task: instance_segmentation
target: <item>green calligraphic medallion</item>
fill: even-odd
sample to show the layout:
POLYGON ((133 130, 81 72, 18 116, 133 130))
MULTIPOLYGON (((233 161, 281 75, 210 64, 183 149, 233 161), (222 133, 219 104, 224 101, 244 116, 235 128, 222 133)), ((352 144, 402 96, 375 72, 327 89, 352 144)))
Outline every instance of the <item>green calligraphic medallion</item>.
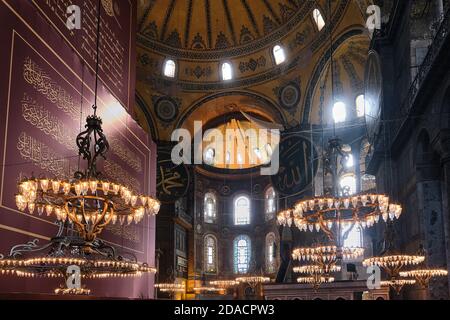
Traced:
POLYGON ((165 148, 158 148, 157 175, 157 198, 164 203, 173 203, 178 199, 186 195, 190 182, 190 175, 187 167, 183 164, 177 165, 172 162, 171 157, 171 151, 165 148))
POLYGON ((317 152, 311 141, 298 134, 286 134, 281 140, 279 147, 279 152, 280 164, 279 171, 277 175, 272 176, 272 183, 275 189, 281 194, 285 196, 301 195, 308 187, 311 183, 318 169, 318 157, 317 152), (311 158, 315 160, 312 163, 311 158))

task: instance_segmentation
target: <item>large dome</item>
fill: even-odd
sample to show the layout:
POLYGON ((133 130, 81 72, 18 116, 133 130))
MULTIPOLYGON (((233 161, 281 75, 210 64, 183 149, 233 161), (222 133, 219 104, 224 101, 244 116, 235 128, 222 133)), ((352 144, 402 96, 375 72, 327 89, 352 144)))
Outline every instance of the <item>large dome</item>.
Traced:
POLYGON ((260 48, 281 38, 296 25, 303 20, 314 7, 314 1, 282 0, 203 0, 199 1, 187 0, 154 0, 152 1, 140 1, 139 17, 141 34, 152 40, 158 51, 176 55, 179 49, 197 51, 197 58, 205 58, 208 54, 211 58, 211 51, 221 51, 232 48, 240 48, 233 51, 234 55, 240 55, 260 48))

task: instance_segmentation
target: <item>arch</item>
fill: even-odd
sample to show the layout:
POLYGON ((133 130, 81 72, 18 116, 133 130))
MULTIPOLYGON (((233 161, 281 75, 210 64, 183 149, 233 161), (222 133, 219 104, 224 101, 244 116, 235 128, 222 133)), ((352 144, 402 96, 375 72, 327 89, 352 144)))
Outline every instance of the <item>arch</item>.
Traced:
POLYGON ((233 202, 234 224, 237 225, 246 225, 250 224, 251 216, 251 203, 250 198, 246 195, 239 195, 234 198, 233 202))
POLYGON ((286 116, 279 105, 267 97, 261 94, 249 91, 239 90, 232 90, 234 91, 217 92, 201 98, 186 109, 180 116, 176 124, 175 128, 185 128, 193 132, 192 125, 187 122, 194 115, 200 115, 195 119, 203 119, 204 123, 206 123, 215 118, 228 113, 227 108, 236 108, 237 104, 241 104, 238 113, 240 110, 251 113, 255 113, 255 111, 260 114, 263 115, 271 121, 278 123, 285 124, 289 123, 286 116), (207 106, 221 104, 223 105, 223 110, 219 110, 220 112, 205 119, 205 109, 212 109, 207 106), (270 114, 266 113, 270 110, 270 114))
POLYGON ((440 171, 440 157, 438 153, 434 150, 430 140, 430 135, 426 129, 422 129, 419 134, 417 138, 414 160, 415 169, 417 170, 418 180, 434 180, 439 179, 440 171))
POLYGON ((322 57, 315 66, 314 71, 310 79, 306 90, 305 101, 305 105, 303 115, 302 124, 308 124, 312 109, 313 96, 322 74, 326 71, 329 64, 329 59, 331 51, 334 55, 345 42, 351 38, 363 35, 365 31, 365 29, 361 27, 357 27, 346 31, 342 34, 334 41, 334 45, 332 51, 329 47, 326 52, 324 52, 322 57))
POLYGON ((278 249, 277 240, 275 234, 276 233, 271 232, 266 235, 265 246, 265 262, 266 272, 270 274, 271 274, 275 273, 277 268, 278 262, 278 249))
POLYGON ((216 222, 217 214, 217 198, 214 192, 206 192, 204 196, 203 206, 204 216, 204 221, 207 223, 214 223, 216 222))
POLYGON ((233 243, 234 263, 234 272, 237 274, 244 274, 248 273, 250 267, 251 253, 251 241, 249 236, 245 235, 240 235, 234 239, 233 243))
POLYGON ((136 90, 135 96, 136 102, 136 104, 139 109, 144 115, 144 116, 149 128, 151 137, 153 141, 155 141, 159 140, 159 136, 156 128, 157 128, 156 124, 150 111, 149 112, 150 109, 146 103, 144 98, 140 95, 138 91, 136 90))
POLYGON ((204 236, 204 272, 209 273, 217 273, 217 239, 214 235, 210 234, 204 236))

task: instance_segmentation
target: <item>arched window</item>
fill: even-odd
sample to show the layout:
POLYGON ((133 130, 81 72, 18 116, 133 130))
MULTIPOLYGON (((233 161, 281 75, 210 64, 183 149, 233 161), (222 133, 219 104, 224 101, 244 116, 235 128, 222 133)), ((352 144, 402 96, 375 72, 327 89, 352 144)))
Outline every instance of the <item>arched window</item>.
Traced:
POLYGON ((234 219, 235 225, 246 225, 250 223, 250 201, 248 197, 244 196, 239 196, 241 197, 236 198, 234 202, 234 219))
POLYGON ((169 59, 165 61, 164 66, 163 72, 166 77, 174 78, 176 73, 176 65, 174 61, 169 59))
POLYGON ((233 244, 234 252, 234 269, 235 273, 240 274, 246 274, 249 270, 251 254, 251 241, 249 237, 244 235, 236 237, 233 244))
POLYGON ((275 191, 273 187, 271 187, 266 190, 265 195, 265 213, 266 221, 268 221, 274 218, 274 216, 276 209, 276 195, 275 191))
POLYGON ((319 9, 318 10, 317 8, 313 10, 313 18, 315 22, 319 32, 323 29, 325 25, 325 21, 319 9))
POLYGON ((222 79, 225 81, 232 80, 233 76, 232 68, 230 63, 226 62, 224 63, 223 63, 221 68, 222 70, 222 79))
POLYGON ((350 168, 354 166, 354 158, 352 154, 349 154, 347 159, 345 165, 347 168, 350 168))
POLYGON ((277 45, 273 47, 273 53, 276 65, 278 65, 282 63, 286 60, 286 58, 284 50, 281 46, 277 45))
POLYGON ((357 117, 361 117, 365 116, 365 96, 363 95, 359 95, 356 99, 355 103, 356 105, 356 111, 357 117))
POLYGON ((355 174, 349 174, 342 176, 340 180, 340 186, 343 191, 342 193, 350 195, 352 195, 356 193, 356 179, 354 175, 355 174))
POLYGON ((354 224, 343 228, 342 233, 343 237, 346 237, 342 240, 344 240, 344 247, 363 247, 363 234, 361 228, 358 224, 354 224))
POLYGON ((214 163, 215 154, 215 150, 211 148, 207 148, 209 149, 205 150, 204 157, 205 164, 206 163, 210 165, 213 165, 214 163))
POLYGON ((204 197, 204 219, 206 223, 214 223, 216 219, 216 207, 217 209, 216 202, 216 198, 214 194, 212 193, 206 193, 204 197))
POLYGON ((204 239, 204 268, 205 272, 212 273, 218 272, 217 271, 217 241, 215 237, 211 235, 206 235, 204 239))
POLYGON ((277 258, 276 242, 276 238, 274 233, 268 233, 266 237, 266 246, 265 255, 266 271, 269 273, 274 273, 276 270, 277 258))
POLYGON ((347 117, 346 106, 343 102, 339 101, 337 102, 335 102, 333 106, 333 114, 334 122, 337 123, 345 122, 347 117))

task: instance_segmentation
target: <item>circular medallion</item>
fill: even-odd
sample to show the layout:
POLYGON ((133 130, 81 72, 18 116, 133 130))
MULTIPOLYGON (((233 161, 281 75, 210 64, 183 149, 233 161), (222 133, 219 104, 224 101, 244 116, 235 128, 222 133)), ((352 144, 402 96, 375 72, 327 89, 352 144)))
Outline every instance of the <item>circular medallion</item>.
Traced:
POLYGON ((220 189, 220 193, 223 195, 229 195, 231 190, 230 191, 230 187, 227 185, 223 185, 220 189))
POLYGON ((171 152, 167 150, 158 150, 157 173, 157 198, 164 203, 174 203, 177 199, 185 196, 188 190, 190 181, 190 177, 188 169, 184 164, 177 165, 172 162, 171 157, 171 152))
POLYGON ((175 120, 178 115, 178 110, 177 103, 173 100, 170 98, 166 97, 162 97, 157 99, 155 103, 155 110, 157 117, 161 120, 165 122, 171 122, 175 120))
POLYGON ((292 196, 301 194, 311 183, 318 169, 318 156, 317 151, 310 141, 300 135, 287 133, 285 136, 283 136, 279 145, 279 172, 271 177, 273 186, 279 193, 285 196, 292 196), (311 161, 311 156, 315 160, 311 161))
POLYGON ((296 84, 292 83, 290 83, 281 89, 279 99, 282 106, 287 109, 295 108, 298 104, 300 102, 301 94, 300 89, 296 84))

